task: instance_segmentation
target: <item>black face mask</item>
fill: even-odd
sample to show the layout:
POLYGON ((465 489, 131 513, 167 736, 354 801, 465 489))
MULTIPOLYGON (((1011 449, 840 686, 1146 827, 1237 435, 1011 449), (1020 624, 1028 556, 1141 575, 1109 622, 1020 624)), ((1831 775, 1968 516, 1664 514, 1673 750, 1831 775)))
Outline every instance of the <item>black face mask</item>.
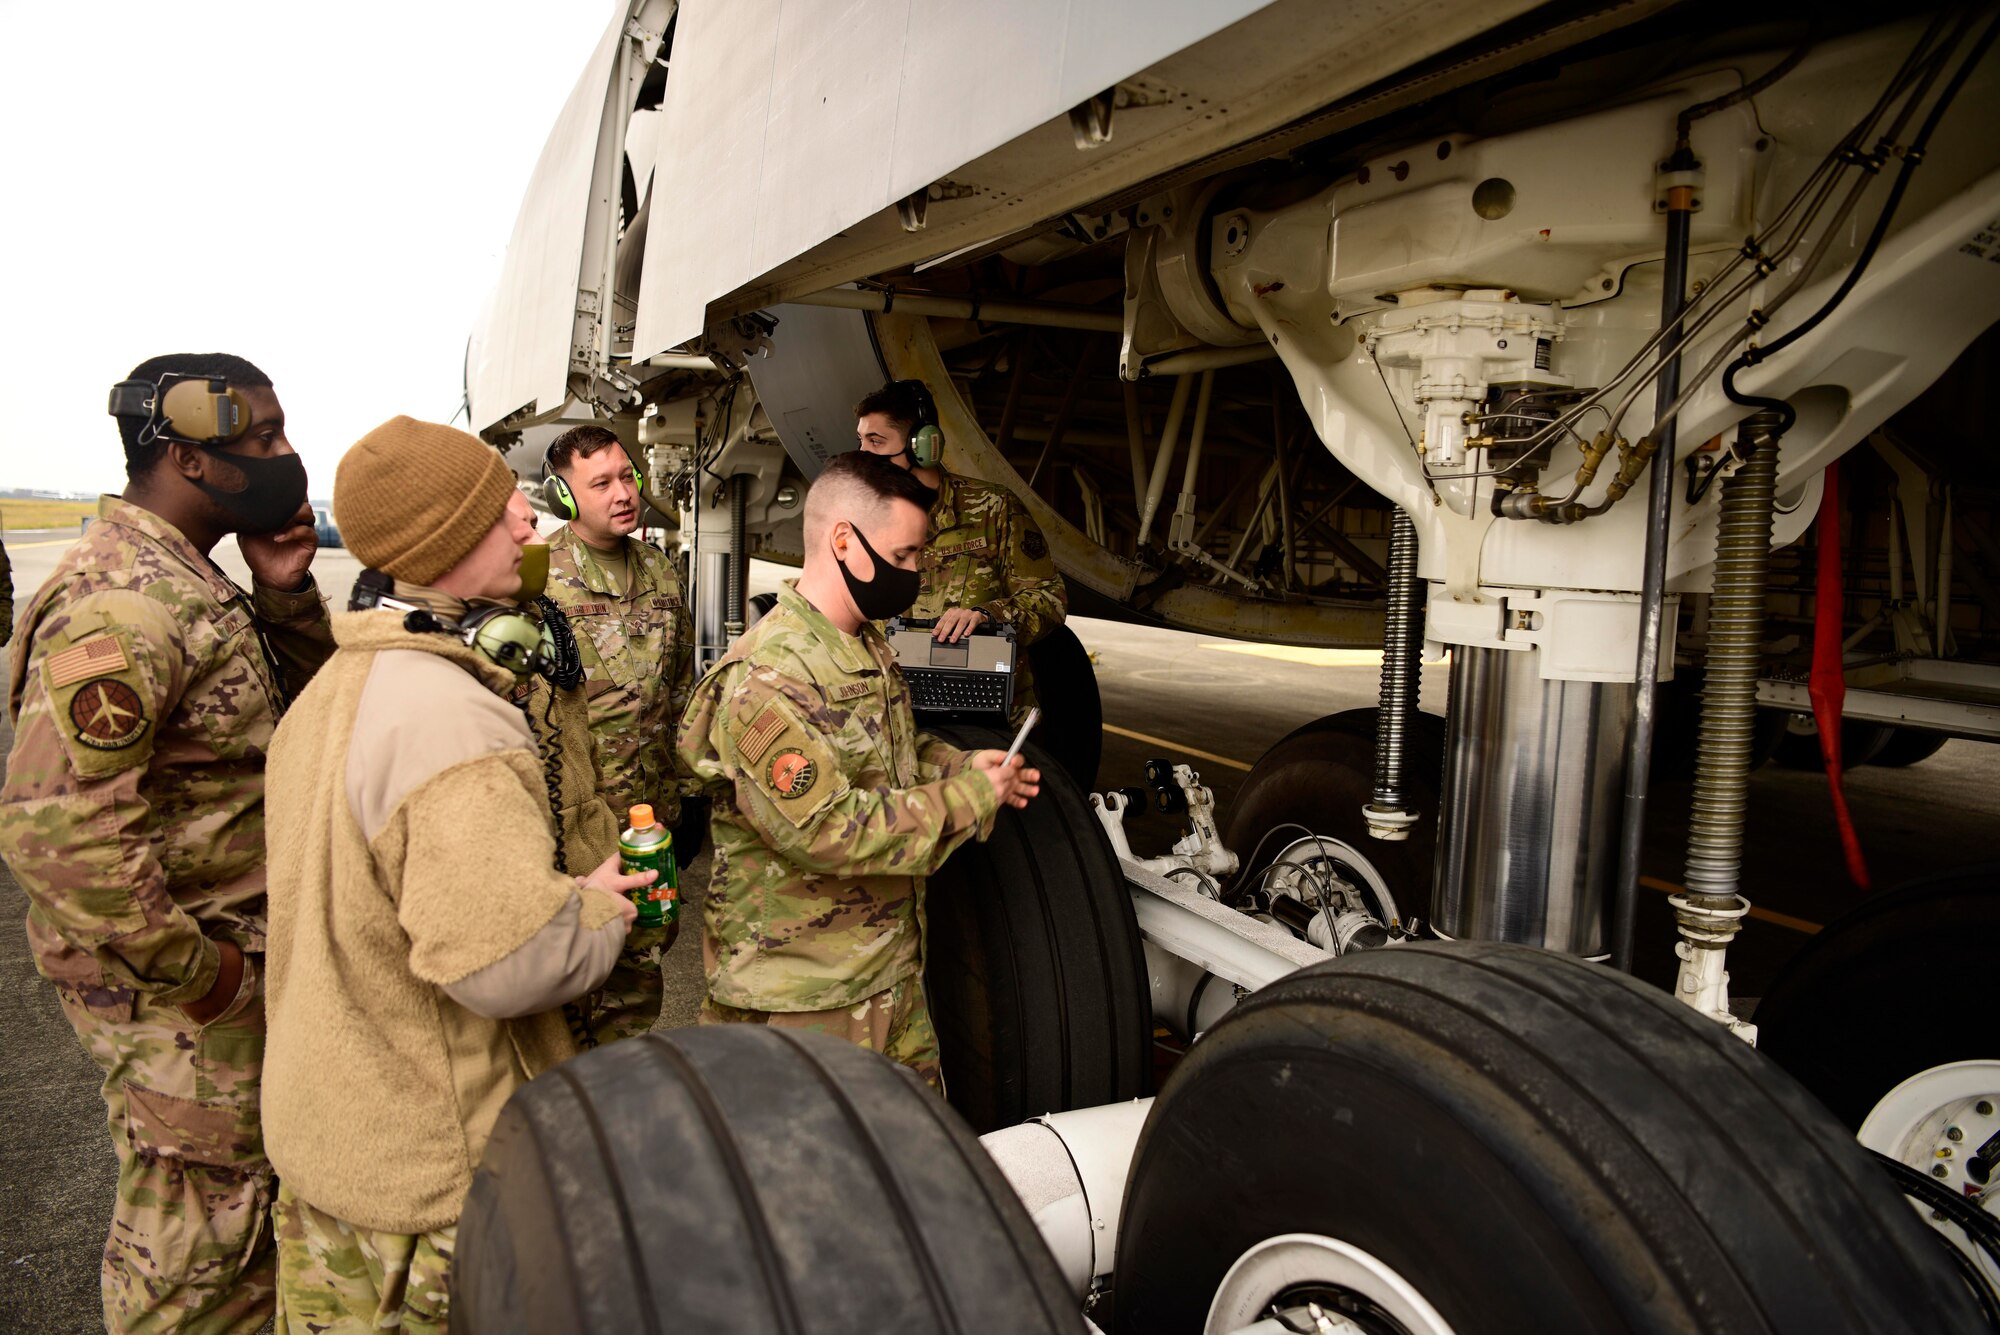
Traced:
POLYGON ((871 621, 883 621, 907 611, 917 599, 921 585, 921 573, 898 568, 879 555, 858 528, 849 524, 854 536, 873 561, 875 568, 874 578, 866 581, 859 580, 849 571, 844 561, 838 561, 846 587, 862 616, 871 621))
POLYGON ((235 532, 254 536, 277 532, 290 524, 307 498, 308 484, 306 469, 296 452, 270 457, 260 457, 231 454, 224 457, 245 476, 246 486, 240 491, 225 491, 204 480, 195 484, 230 516, 235 532))

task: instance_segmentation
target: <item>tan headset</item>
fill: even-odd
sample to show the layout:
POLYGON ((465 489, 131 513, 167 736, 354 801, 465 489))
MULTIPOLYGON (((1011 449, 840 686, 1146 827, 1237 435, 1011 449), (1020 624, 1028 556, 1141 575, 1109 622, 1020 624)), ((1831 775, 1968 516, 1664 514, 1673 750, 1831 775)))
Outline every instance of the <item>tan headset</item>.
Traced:
POLYGON ((146 424, 139 433, 138 444, 145 445, 162 438, 202 446, 229 444, 247 433, 252 417, 245 397, 220 378, 166 372, 157 381, 123 380, 111 388, 107 412, 116 417, 146 417, 146 424))

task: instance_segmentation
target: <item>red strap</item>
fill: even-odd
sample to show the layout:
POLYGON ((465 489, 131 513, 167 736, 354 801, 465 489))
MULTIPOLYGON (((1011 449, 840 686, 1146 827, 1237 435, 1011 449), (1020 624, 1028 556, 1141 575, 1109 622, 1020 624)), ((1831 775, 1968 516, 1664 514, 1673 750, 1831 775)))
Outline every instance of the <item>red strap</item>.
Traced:
POLYGON ((1843 789, 1840 742, 1845 690, 1843 656, 1843 596, 1841 567, 1838 471, 1836 462, 1827 465, 1817 521, 1817 563, 1813 657, 1809 689, 1837 825, 1850 877, 1860 889, 1871 889, 1867 867, 1843 789))

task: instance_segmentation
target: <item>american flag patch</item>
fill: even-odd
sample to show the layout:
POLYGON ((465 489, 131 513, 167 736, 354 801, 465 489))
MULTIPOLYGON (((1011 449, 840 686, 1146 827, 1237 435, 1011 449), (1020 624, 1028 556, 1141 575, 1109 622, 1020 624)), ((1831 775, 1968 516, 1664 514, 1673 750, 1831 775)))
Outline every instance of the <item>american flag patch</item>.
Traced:
POLYGON ((766 705, 738 741, 738 756, 748 764, 756 764, 788 727, 787 721, 774 705, 766 705))
POLYGON ((106 636, 72 647, 48 659, 46 663, 51 689, 58 689, 81 681, 125 671, 131 666, 121 642, 114 637, 106 636))

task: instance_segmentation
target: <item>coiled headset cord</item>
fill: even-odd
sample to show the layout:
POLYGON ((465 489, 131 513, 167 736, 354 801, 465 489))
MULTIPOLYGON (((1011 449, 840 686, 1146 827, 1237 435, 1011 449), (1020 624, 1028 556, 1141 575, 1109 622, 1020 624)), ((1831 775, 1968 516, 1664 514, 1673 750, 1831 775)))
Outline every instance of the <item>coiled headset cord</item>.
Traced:
MULTIPOLYGON (((547 682, 541 728, 541 757, 555 841, 556 867, 570 874, 563 830, 563 811, 560 770, 561 729, 553 715, 556 691, 573 689, 580 685, 584 676, 577 639, 567 617, 558 604, 543 594, 534 600, 541 617, 549 650, 549 667, 541 674, 547 682)), ((594 996, 586 996, 563 1006, 565 1022, 579 1049, 586 1051, 598 1046, 589 1029, 588 1015, 594 1007, 594 996)))

